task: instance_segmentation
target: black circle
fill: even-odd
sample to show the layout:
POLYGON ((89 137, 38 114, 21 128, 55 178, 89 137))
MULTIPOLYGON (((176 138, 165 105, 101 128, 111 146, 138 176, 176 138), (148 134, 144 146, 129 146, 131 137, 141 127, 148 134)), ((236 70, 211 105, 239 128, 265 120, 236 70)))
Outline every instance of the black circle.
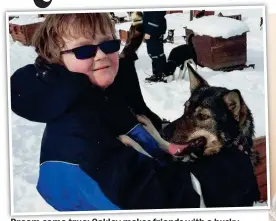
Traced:
POLYGON ((40 8, 46 8, 51 4, 52 0, 48 1, 50 2, 45 2, 42 0, 34 0, 35 5, 40 8))

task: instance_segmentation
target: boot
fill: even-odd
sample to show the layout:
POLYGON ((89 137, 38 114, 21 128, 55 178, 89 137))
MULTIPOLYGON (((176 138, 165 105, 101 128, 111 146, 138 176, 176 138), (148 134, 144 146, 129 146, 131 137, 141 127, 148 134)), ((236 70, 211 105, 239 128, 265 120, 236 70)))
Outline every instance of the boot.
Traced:
POLYGON ((151 82, 162 82, 167 83, 167 81, 163 78, 166 76, 162 75, 158 75, 154 74, 153 75, 145 79, 146 81, 151 82))

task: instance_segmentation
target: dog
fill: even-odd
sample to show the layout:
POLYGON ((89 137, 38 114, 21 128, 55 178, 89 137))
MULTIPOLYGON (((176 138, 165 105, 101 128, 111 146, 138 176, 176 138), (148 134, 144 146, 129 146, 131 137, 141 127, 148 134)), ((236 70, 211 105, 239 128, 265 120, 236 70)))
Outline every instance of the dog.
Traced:
MULTIPOLYGON (((202 156, 208 156, 216 154, 223 148, 236 148, 249 154, 253 165, 258 164, 258 153, 253 149, 254 123, 251 111, 246 104, 242 96, 240 91, 236 89, 232 90, 222 87, 210 86, 207 81, 200 76, 196 70, 195 71, 189 63, 187 64, 189 75, 191 96, 184 105, 184 112, 182 116, 169 124, 162 130, 161 135, 164 139, 171 143, 182 144, 187 142, 192 139, 204 136, 207 140, 205 147, 204 145, 202 156)), ((192 157, 188 156, 188 160, 192 161, 192 157)))
POLYGON ((192 39, 194 35, 191 34, 188 38, 187 40, 187 44, 180 45, 172 49, 168 57, 165 67, 164 75, 167 76, 171 76, 167 78, 167 81, 175 80, 177 78, 175 72, 177 67, 181 68, 180 69, 178 77, 178 79, 183 79, 185 78, 185 74, 187 70, 187 63, 191 63, 194 64, 196 70, 197 69, 197 65, 196 63, 197 59, 196 52, 193 45, 192 40, 192 39))
POLYGON ((167 38, 166 38, 162 41, 165 43, 172 43, 173 45, 174 41, 174 33, 175 29, 170 29, 168 30, 168 34, 167 38))

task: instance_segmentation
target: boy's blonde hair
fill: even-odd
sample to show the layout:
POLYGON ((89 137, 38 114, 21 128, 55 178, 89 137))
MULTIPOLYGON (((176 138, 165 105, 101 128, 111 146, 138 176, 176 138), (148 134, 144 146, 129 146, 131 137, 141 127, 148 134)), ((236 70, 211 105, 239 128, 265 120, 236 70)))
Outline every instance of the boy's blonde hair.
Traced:
POLYGON ((33 36, 32 40, 32 44, 39 56, 40 56, 50 63, 61 63, 61 58, 60 53, 65 44, 63 37, 68 38, 77 38, 81 36, 95 39, 95 34, 101 34, 106 35, 111 33, 116 38, 115 28, 112 22, 108 13, 75 13, 73 14, 53 14, 47 15, 44 21, 36 30, 33 36))

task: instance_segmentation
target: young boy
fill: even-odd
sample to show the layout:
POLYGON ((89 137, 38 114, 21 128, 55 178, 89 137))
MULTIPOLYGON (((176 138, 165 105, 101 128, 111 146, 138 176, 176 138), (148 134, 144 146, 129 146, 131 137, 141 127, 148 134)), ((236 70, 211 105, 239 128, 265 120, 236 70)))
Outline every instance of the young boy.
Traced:
POLYGON ((133 114, 148 115, 147 107, 136 106, 134 101, 143 99, 139 97, 130 97, 131 91, 124 91, 120 86, 127 85, 128 81, 119 82, 119 76, 133 74, 119 65, 118 52, 121 44, 115 37, 115 30, 107 13, 89 13, 87 14, 62 14, 48 15, 42 25, 36 32, 33 43, 38 54, 35 64, 30 64, 17 70, 11 77, 11 102, 12 110, 20 116, 32 121, 47 123, 41 145, 40 168, 37 189, 41 195, 51 206, 60 211, 143 209, 199 207, 200 203, 199 197, 193 187, 189 170, 185 164, 170 161, 170 154, 179 154, 188 145, 180 147, 166 143, 162 150, 159 143, 139 123, 133 114), (125 134, 139 144, 151 157, 141 153, 130 147, 126 147, 117 137, 125 134))

